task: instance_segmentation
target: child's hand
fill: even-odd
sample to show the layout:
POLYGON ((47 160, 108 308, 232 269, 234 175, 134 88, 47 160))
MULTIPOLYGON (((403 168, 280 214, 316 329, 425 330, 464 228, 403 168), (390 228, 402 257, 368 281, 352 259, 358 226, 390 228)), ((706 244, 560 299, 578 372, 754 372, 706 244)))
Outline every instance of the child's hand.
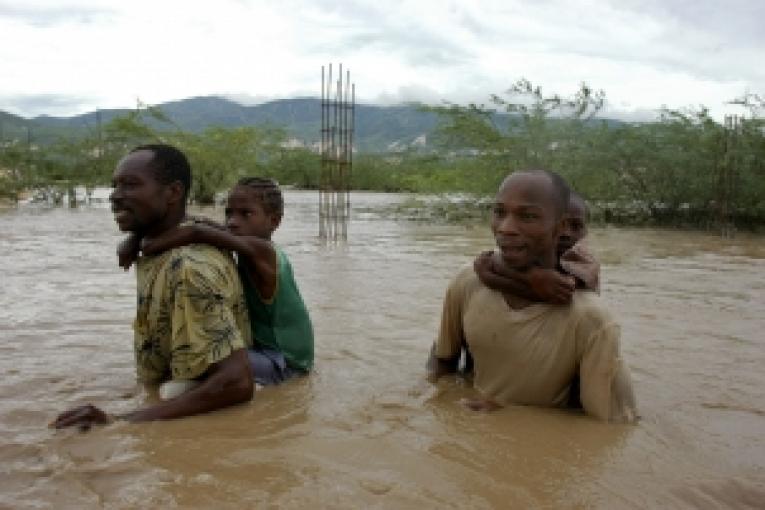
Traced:
POLYGON ((474 260, 474 269, 478 277, 488 287, 490 282, 486 283, 490 277, 490 275, 494 273, 492 259, 493 251, 484 251, 474 260))
POLYGON ((568 304, 571 300, 575 287, 576 282, 574 277, 568 275, 564 275, 553 269, 546 269, 535 267, 529 270, 528 275, 529 283, 532 290, 541 300, 554 304, 568 304))
POLYGON ((137 258, 140 250, 140 238, 134 234, 131 234, 118 244, 117 250, 118 262, 120 267, 127 271, 137 258))
POLYGON ((494 411, 502 407, 491 399, 477 398, 464 398, 460 399, 459 403, 468 409, 477 412, 489 412, 494 411))

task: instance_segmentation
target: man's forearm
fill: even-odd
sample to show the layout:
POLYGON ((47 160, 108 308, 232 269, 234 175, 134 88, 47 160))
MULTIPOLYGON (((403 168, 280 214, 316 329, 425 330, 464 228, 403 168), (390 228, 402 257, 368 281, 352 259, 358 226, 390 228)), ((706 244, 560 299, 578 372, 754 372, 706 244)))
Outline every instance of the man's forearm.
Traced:
POLYGON ((459 360, 459 356, 448 359, 442 359, 437 357, 434 352, 432 348, 426 365, 428 377, 429 380, 434 381, 443 375, 457 372, 459 360))
POLYGON ((132 232, 118 244, 117 253, 119 266, 127 270, 137 258, 140 252, 140 247, 142 235, 136 232, 132 232))
POLYGON ((250 372, 245 348, 236 351, 227 359, 219 363, 219 367, 198 386, 171 400, 121 416, 121 418, 134 422, 170 419, 204 413, 245 402, 251 400, 253 393, 253 380, 250 372))
POLYGON ((489 273, 481 277, 482 282, 488 287, 499 292, 508 293, 518 296, 531 301, 539 301, 540 299, 532 290, 529 284, 527 274, 523 272, 510 270, 505 270, 502 274, 494 272, 489 273))
POLYGON ((194 242, 213 245, 214 246, 236 252, 240 255, 256 263, 265 263, 271 266, 275 266, 275 251, 270 241, 252 236, 236 236, 227 231, 201 225, 196 225, 194 231, 194 242))
POLYGON ((253 256, 254 252, 245 237, 236 236, 227 231, 218 229, 204 225, 194 225, 193 234, 193 242, 198 243, 211 245, 222 249, 236 252, 241 255, 247 257, 253 256))

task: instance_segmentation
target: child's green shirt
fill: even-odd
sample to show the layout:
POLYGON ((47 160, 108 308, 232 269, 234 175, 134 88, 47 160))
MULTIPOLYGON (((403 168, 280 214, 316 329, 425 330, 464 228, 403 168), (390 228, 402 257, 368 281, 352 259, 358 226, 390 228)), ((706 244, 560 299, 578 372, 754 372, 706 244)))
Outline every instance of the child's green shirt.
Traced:
POLYGON ((240 259, 238 268, 244 290, 252 331, 254 347, 276 350, 282 352, 289 367, 304 372, 309 371, 313 365, 314 351, 314 343, 313 330, 309 315, 294 278, 291 265, 286 255, 281 249, 274 245, 277 259, 277 281, 274 296, 269 300, 264 300, 250 279, 240 259))

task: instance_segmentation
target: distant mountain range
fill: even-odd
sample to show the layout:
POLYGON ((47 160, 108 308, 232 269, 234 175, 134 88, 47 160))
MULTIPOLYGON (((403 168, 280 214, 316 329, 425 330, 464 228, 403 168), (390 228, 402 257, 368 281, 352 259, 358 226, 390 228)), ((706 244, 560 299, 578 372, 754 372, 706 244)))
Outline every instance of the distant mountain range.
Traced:
MULTIPOLYGON (((271 125, 285 128, 289 136, 306 145, 317 143, 320 139, 320 100, 316 98, 298 98, 278 100, 252 106, 246 106, 222 97, 208 96, 190 98, 156 105, 171 119, 184 130, 198 132, 210 126, 234 127, 271 125)), ((427 146, 429 139, 437 124, 437 115, 422 110, 416 105, 382 106, 356 104, 354 145, 360 152, 386 152, 414 146, 427 146)), ((77 138, 97 129, 97 112, 92 112, 71 117, 39 116, 29 120, 0 110, 0 140, 25 140, 29 137, 33 143, 46 144, 61 138, 77 138)), ((128 109, 109 109, 99 111, 103 123, 128 112, 128 109)), ((620 121, 605 120, 610 126, 620 121)), ((505 114, 497 114, 498 120, 505 114)))
MULTIPOLYGON (((192 98, 155 105, 184 130, 199 132, 210 126, 234 127, 271 125, 285 128, 289 136, 309 145, 320 140, 320 100, 316 98, 300 98, 277 100, 253 106, 246 106, 221 97, 210 96, 192 98)), ((416 105, 380 106, 356 104, 354 144, 361 152, 382 152, 408 146, 413 143, 423 144, 437 124, 437 115, 419 110, 416 105)), ((97 129, 97 113, 92 112, 71 117, 40 116, 28 119, 0 111, 0 138, 26 140, 28 127, 33 142, 43 144, 51 142, 58 138, 75 138, 97 129)), ((117 116, 127 113, 128 109, 100 110, 101 121, 105 123, 117 116)))

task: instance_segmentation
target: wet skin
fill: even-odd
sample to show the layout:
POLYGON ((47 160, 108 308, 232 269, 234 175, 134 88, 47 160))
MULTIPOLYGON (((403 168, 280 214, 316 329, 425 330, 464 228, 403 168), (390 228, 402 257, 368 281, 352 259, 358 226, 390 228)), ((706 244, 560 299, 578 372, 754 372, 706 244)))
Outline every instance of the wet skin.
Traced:
MULTIPOLYGON (((576 286, 576 279, 558 270, 540 268, 534 266, 525 271, 519 271, 511 268, 504 264, 502 254, 492 251, 484 251, 474 260, 474 268, 482 283, 492 289, 505 293, 516 294, 532 301, 538 301, 556 304, 566 304, 570 301, 576 286)), ((556 250, 558 259, 568 250, 587 235, 586 220, 586 206, 582 198, 577 195, 572 195, 564 219, 556 250)))
POLYGON ((587 235, 586 218, 586 205, 580 197, 576 196, 572 196, 568 208, 564 217, 564 223, 557 244, 557 254, 559 258, 564 253, 587 235))
MULTIPOLYGON (((501 255, 499 264, 518 271, 525 271, 533 267, 553 270, 557 262, 556 249, 558 237, 563 225, 563 219, 559 213, 554 186, 550 178, 545 173, 515 173, 506 178, 503 182, 496 196, 491 219, 491 228, 501 255)), ((454 359, 442 359, 435 357, 432 350, 427 364, 428 378, 432 381, 444 374, 456 371, 459 355, 454 359)), ((507 292, 502 293, 511 308, 527 306, 529 302, 526 296, 507 292)), ((476 410, 489 410, 496 407, 480 399, 475 402, 471 400, 463 403, 469 408, 476 410)))
POLYGON ((492 213, 491 227, 503 261, 508 267, 518 270, 526 270, 532 266, 547 268, 554 268, 557 262, 556 251, 557 241, 563 226, 563 219, 556 214, 556 205, 553 184, 545 174, 537 173, 515 173, 506 178, 497 193, 492 213))
MULTIPOLYGON (((170 249, 195 243, 208 244, 222 249, 236 252, 244 263, 248 277, 264 299, 270 299, 276 291, 278 272, 275 249, 270 241, 271 235, 281 222, 281 213, 265 211, 259 193, 247 185, 238 185, 233 188, 228 197, 225 211, 226 221, 225 228, 208 220, 205 224, 198 221, 192 224, 179 226, 149 241, 143 243, 142 247, 144 255, 154 255, 170 249)), ((137 255, 137 247, 133 246, 125 250, 128 254, 122 267, 129 266, 137 255)))
MULTIPOLYGON (((210 365, 200 379, 201 385, 173 399, 119 416, 113 416, 90 404, 80 406, 60 414, 49 426, 55 428, 77 427, 82 431, 88 430, 92 425, 108 423, 118 417, 132 422, 172 419, 207 412, 248 401, 253 397, 253 382, 245 349, 238 349, 225 359, 210 365)), ((113 175, 113 191, 110 196, 115 219, 120 229, 137 234, 130 237, 134 242, 142 236, 144 241, 150 241, 163 233, 173 231, 185 217, 185 188, 179 181, 165 184, 158 181, 151 166, 154 155, 152 151, 142 150, 129 154, 118 163, 113 175)))
POLYGON ((231 233, 238 236, 252 236, 262 239, 269 240, 274 230, 280 225, 281 215, 265 211, 256 191, 247 186, 236 185, 229 194, 225 210, 226 226, 231 233))
POLYGON ((177 181, 167 184, 159 183, 151 166, 153 152, 146 150, 130 153, 119 162, 114 172, 112 182, 113 190, 110 197, 115 220, 121 231, 135 232, 145 236, 154 236, 171 228, 181 221, 185 214, 183 186, 177 181))

